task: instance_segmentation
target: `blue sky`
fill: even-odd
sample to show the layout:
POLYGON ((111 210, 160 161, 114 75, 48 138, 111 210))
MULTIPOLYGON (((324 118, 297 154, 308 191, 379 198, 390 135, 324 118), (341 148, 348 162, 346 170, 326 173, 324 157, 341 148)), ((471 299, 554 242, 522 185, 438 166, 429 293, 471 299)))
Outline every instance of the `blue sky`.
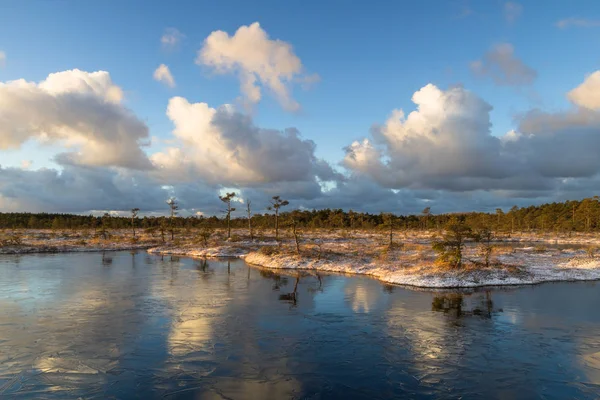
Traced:
MULTIPOLYGON (((50 73, 75 69, 86 71, 108 71, 113 82, 124 90, 124 105, 148 126, 150 136, 169 140, 174 126, 165 113, 170 97, 181 96, 192 102, 205 102, 212 107, 235 102, 240 95, 240 83, 234 74, 218 74, 209 67, 197 65, 194 61, 205 39, 214 31, 221 30, 233 35, 240 26, 258 22, 270 38, 289 43, 307 73, 317 74, 321 79, 307 90, 293 84, 293 97, 302 107, 299 112, 287 112, 265 89, 261 100, 249 113, 259 127, 279 129, 294 127, 317 145, 315 155, 339 169, 348 144, 369 136, 372 124, 383 124, 394 109, 403 109, 407 114, 416 108, 411 101, 412 94, 431 82, 442 90, 461 85, 491 105, 491 135, 501 136, 511 129, 517 129, 516 116, 536 108, 551 112, 571 107, 565 95, 600 67, 600 27, 594 24, 600 17, 600 3, 593 1, 526 1, 512 2, 518 11, 511 17, 507 15, 507 1, 350 2, 346 1, 259 2, 231 1, 208 2, 182 1, 175 4, 153 1, 133 1, 119 2, 25 1, 3 3, 0 15, 0 50, 6 54, 5 66, 0 69, 0 82, 22 79, 37 82, 44 80, 50 73), (511 44, 516 58, 537 73, 532 84, 505 86, 473 73, 469 63, 480 59, 495 46, 504 43, 511 44), (185 35, 176 49, 165 49, 159 41, 167 28, 174 28, 185 35), (174 89, 152 79, 153 71, 162 63, 168 66, 177 84, 174 89), (590 26, 557 27, 558 21, 577 17, 590 26)), ((0 164, 4 167, 19 167, 23 159, 31 159, 36 167, 63 168, 51 160, 61 144, 50 147, 29 141, 16 150, 0 150, 0 164)), ((162 151, 166 144, 154 144, 147 152, 162 151)))

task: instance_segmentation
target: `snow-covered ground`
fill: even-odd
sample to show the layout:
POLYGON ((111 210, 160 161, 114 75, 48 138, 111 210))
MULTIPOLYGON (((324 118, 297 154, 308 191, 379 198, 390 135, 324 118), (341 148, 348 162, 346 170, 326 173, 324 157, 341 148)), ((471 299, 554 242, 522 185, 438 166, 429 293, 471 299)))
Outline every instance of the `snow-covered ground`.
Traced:
POLYGON ((132 241, 130 231, 115 231, 108 240, 95 238, 88 232, 67 232, 27 231, 22 233, 22 245, 0 247, 0 254, 6 253, 125 250, 147 248, 149 252, 194 257, 243 257, 249 264, 272 269, 304 270, 367 275, 388 283, 432 288, 473 287, 493 285, 518 285, 557 281, 600 280, 600 258, 585 250, 600 245, 600 238, 593 235, 578 234, 557 236, 526 233, 500 236, 495 244, 491 267, 476 266, 472 261, 480 261, 475 244, 469 244, 465 251, 466 266, 458 271, 436 265, 431 245, 435 232, 405 232, 394 234, 395 247, 390 250, 387 245, 388 237, 384 231, 341 231, 325 230, 301 232, 300 241, 301 254, 297 256, 293 240, 284 231, 281 246, 274 240, 272 232, 264 232, 254 240, 249 240, 244 230, 234 231, 233 240, 226 240, 223 231, 216 231, 206 244, 198 240, 197 233, 193 231, 179 232, 175 241, 162 242, 161 238, 140 233, 136 241, 132 241))
POLYGON ((461 271, 438 267, 431 263, 412 264, 403 262, 407 257, 400 256, 397 261, 383 262, 376 260, 365 260, 340 257, 334 260, 309 258, 303 258, 293 254, 264 255, 259 252, 253 252, 244 257, 247 263, 269 268, 299 269, 368 275, 388 283, 421 287, 444 288, 534 284, 543 282, 558 281, 600 280, 600 259, 587 259, 582 256, 573 258, 557 256, 547 257, 533 253, 518 253, 496 257, 501 263, 509 263, 510 267, 496 266, 486 268, 466 265, 461 271))
POLYGON ((0 233, 0 254, 19 254, 42 253, 75 252, 112 251, 143 249, 156 246, 158 242, 151 238, 138 235, 137 240, 132 240, 131 231, 114 231, 111 236, 105 239, 100 238, 93 234, 93 231, 73 231, 67 230, 61 231, 39 230, 19 230, 0 233), (13 241, 18 240, 18 244, 13 241))
POLYGON ((148 250, 157 253, 204 257, 240 257, 250 264, 270 269, 304 270, 367 275, 388 283, 421 287, 442 288, 532 284, 554 281, 600 280, 600 257, 590 257, 585 249, 596 244, 600 244, 600 240, 592 236, 538 237, 532 234, 498 238, 492 258, 493 264, 488 268, 469 261, 480 261, 475 243, 468 245, 465 251, 465 267, 459 270, 438 266, 435 262, 435 254, 431 249, 432 234, 427 232, 414 232, 394 236, 395 243, 402 244, 389 251, 386 245, 387 238, 385 233, 379 232, 326 233, 320 232, 316 234, 306 234, 300 239, 301 255, 296 255, 293 241, 288 237, 280 247, 273 241, 255 242, 251 241, 227 242, 215 246, 161 247, 148 250))

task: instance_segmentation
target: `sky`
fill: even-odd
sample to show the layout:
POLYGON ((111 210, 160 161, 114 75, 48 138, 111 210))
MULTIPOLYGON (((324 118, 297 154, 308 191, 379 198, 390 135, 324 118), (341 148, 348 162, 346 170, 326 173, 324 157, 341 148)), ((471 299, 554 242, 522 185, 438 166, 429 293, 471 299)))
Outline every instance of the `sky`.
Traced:
POLYGON ((181 1, 171 4, 155 1, 104 2, 32 1, 3 3, 0 7, 0 211, 88 212, 125 211, 137 207, 147 214, 167 212, 166 198, 177 197, 183 215, 220 213, 219 195, 233 190, 241 204, 249 198, 260 213, 275 194, 289 200, 293 208, 340 208, 371 212, 417 213, 427 206, 434 212, 483 211, 594 196, 600 188, 600 5, 595 1, 466 1, 371 2, 181 1))

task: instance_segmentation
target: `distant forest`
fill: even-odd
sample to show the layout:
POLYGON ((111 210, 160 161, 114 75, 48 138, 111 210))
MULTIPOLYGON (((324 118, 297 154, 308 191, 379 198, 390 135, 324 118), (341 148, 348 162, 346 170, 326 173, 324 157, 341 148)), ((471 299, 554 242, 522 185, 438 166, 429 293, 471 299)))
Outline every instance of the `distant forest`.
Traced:
MULTIPOLYGON (((454 214, 435 214, 432 209, 426 207, 420 215, 397 215, 386 213, 377 214, 363 213, 338 209, 280 211, 280 221, 284 223, 293 219, 299 228, 376 229, 389 226, 389 215, 393 216, 394 226, 398 229, 441 229, 451 217, 458 216, 473 228, 485 227, 502 232, 520 231, 563 232, 576 231, 580 232, 600 231, 600 199, 596 196, 578 201, 570 201, 519 208, 515 206, 507 212, 497 209, 495 213, 474 212, 454 214)), ((95 229, 102 227, 109 229, 121 229, 130 228, 132 224, 132 217, 119 217, 106 214, 102 216, 42 213, 0 213, 0 229, 95 229)), ((226 213, 221 217, 214 216, 210 217, 195 216, 185 217, 135 217, 136 228, 148 229, 173 224, 174 228, 187 229, 208 227, 215 228, 225 228, 227 224, 226 213)), ((271 213, 252 215, 252 226, 259 229, 273 228, 275 215, 271 213)), ((232 228, 244 228, 248 227, 247 216, 232 216, 231 223, 232 228)))

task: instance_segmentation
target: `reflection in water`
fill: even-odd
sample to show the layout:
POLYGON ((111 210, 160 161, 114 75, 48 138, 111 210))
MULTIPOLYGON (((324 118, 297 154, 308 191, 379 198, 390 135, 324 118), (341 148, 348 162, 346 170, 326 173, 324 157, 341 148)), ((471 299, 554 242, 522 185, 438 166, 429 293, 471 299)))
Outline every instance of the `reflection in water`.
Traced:
POLYGON ((48 255, 0 256, 0 398, 209 398, 390 398, 395 397, 458 398, 597 398, 600 386, 600 315, 595 308, 600 299, 597 283, 564 283, 512 289, 464 292, 427 292, 382 285, 368 278, 251 269, 241 261, 196 260, 131 252, 48 255))
POLYGON ((295 306, 297 303, 297 294, 298 286, 300 279, 300 273, 297 273, 294 286, 293 291, 288 293, 282 294, 279 295, 279 300, 286 302, 288 302, 295 306))
POLYGON ((106 266, 110 266, 112 264, 113 260, 112 256, 105 254, 107 253, 103 251, 102 254, 102 265, 106 266))
POLYGON ((282 286, 287 286, 288 282, 288 278, 286 277, 282 277, 279 273, 275 273, 274 271, 264 269, 260 269, 259 271, 261 276, 265 278, 270 279, 273 281, 272 290, 274 291, 278 291, 280 290, 282 286))
POLYGON ((493 302, 491 298, 491 294, 488 289, 483 295, 466 295, 461 292, 434 295, 432 306, 432 311, 436 311, 445 313, 451 315, 457 319, 472 315, 479 316, 485 318, 491 318, 493 310, 493 302), (465 297, 469 297, 471 301, 465 303, 465 297))

